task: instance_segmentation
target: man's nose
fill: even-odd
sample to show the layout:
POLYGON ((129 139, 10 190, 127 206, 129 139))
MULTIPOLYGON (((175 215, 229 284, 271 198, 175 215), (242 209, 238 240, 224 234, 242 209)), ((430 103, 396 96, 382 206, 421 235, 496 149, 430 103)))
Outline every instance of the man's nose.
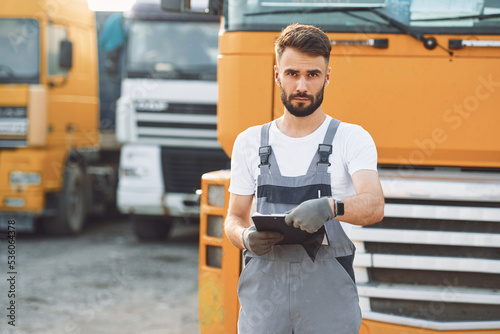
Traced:
POLYGON ((298 80, 296 90, 299 92, 307 92, 307 86, 306 82, 305 77, 302 77, 298 80))

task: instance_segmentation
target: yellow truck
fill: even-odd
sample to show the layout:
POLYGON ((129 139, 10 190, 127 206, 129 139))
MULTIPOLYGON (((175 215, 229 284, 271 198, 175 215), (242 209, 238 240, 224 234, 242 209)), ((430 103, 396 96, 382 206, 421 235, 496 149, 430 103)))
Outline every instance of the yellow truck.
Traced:
POLYGON ((33 231, 40 220, 46 232, 54 234, 76 234, 82 229, 87 214, 92 210, 114 200, 115 170, 111 167, 102 165, 100 151, 97 47, 94 12, 90 11, 85 0, 58 1, 42 0, 28 0, 24 1, 4 0, 0 2, 0 99, 0 229, 6 229, 8 219, 16 221, 16 231, 33 231))
MULTIPOLYGON (((385 218, 373 226, 353 228, 351 237, 357 248, 354 265, 363 318, 360 334, 500 333, 500 133, 497 128, 500 121, 500 3, 491 0, 453 1, 400 0, 252 0, 211 1, 206 13, 222 16, 219 38, 218 82, 218 140, 227 154, 231 154, 233 142, 238 133, 251 126, 268 122, 283 114, 279 88, 273 81, 274 41, 283 27, 291 23, 315 24, 326 32, 332 43, 330 84, 325 90, 323 110, 340 120, 361 125, 371 133, 378 148, 379 173, 386 201, 385 218)), ((223 223, 227 211, 229 174, 226 170, 204 175, 202 183, 199 272, 199 321, 201 334, 235 333, 239 307, 236 289, 242 267, 241 254, 223 234, 223 223)), ((162 0, 165 10, 186 11, 183 0, 162 0)))

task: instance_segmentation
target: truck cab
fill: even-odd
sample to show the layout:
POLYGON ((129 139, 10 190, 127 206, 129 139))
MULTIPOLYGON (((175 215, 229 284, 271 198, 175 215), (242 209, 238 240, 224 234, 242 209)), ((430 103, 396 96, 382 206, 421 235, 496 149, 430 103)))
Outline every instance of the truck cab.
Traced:
POLYGON ((99 111, 97 50, 95 17, 85 0, 58 2, 39 0, 21 1, 5 0, 0 2, 0 114, 0 229, 5 229, 7 220, 15 220, 17 232, 35 231, 37 221, 41 221, 45 230, 52 234, 76 234, 82 230, 87 214, 94 208, 114 198, 112 179, 114 174, 112 169, 98 165, 100 160, 99 111))
POLYGON ((127 35, 124 57, 124 76, 122 80, 122 94, 117 103, 117 140, 122 143, 117 199, 118 208, 122 213, 129 214, 137 236, 142 240, 165 238, 175 220, 188 222, 199 219, 199 202, 200 176, 207 171, 229 167, 229 159, 217 142, 217 90, 218 18, 191 14, 166 13, 162 11, 159 4, 138 2, 125 16, 127 35))
MULTIPOLYGON (((208 14, 221 14, 218 72, 219 88, 218 119, 218 137, 226 152, 231 153, 236 136, 248 127, 266 123, 283 115, 280 88, 275 84, 271 69, 276 65, 274 42, 282 29, 291 23, 312 24, 324 30, 332 43, 330 84, 325 88, 323 110, 334 118, 363 126, 373 137, 378 151, 378 170, 385 197, 385 217, 380 223, 362 227, 353 226, 351 238, 357 249, 354 268, 363 320, 359 334, 403 333, 420 334, 498 333, 500 308, 500 138, 498 130, 500 97, 500 7, 497 0, 468 1, 386 0, 267 1, 211 0, 208 14), (250 90, 259 87, 259 99, 243 93, 250 90)), ((216 171, 203 176, 200 231, 199 282, 199 321, 201 333, 236 333, 239 308, 237 293, 238 278, 244 265, 240 249, 233 246, 223 231, 228 205, 229 172, 216 171)), ((257 321, 276 305, 271 298, 258 301, 263 307, 252 314, 257 321)), ((163 8, 170 11, 189 11, 182 0, 163 0, 163 8)))

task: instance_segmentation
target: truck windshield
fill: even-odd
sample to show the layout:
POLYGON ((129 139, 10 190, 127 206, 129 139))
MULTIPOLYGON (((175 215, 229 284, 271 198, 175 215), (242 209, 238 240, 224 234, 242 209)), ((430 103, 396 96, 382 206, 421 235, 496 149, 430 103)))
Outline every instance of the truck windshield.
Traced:
POLYGON ((403 33, 395 25, 390 23, 384 16, 392 19, 419 33, 462 34, 500 34, 500 2, 495 0, 467 0, 445 1, 419 0, 326 0, 322 1, 310 0, 225 0, 225 28, 230 31, 279 31, 290 23, 312 24, 321 28, 327 32, 391 33, 403 33))
POLYGON ((132 21, 130 25, 127 53, 127 76, 133 78, 155 78, 185 80, 216 80, 216 71, 218 48, 218 31, 219 27, 217 22, 184 22, 132 21))
POLYGON ((26 83, 28 84, 39 83, 40 65, 39 55, 40 45, 40 30, 38 21, 31 19, 23 19, 1 18, 0 23, 0 83, 26 83))

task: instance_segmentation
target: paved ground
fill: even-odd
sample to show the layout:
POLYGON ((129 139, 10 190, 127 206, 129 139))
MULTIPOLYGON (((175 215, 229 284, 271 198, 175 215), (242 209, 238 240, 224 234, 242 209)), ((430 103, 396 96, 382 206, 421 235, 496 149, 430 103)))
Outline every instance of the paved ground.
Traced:
POLYGON ((171 240, 160 243, 145 244, 137 241, 128 222, 124 218, 93 220, 79 237, 56 238, 40 235, 17 235, 16 250, 15 300, 9 296, 10 287, 7 258, 8 245, 4 237, 0 242, 0 333, 9 334, 20 333, 53 334, 71 333, 94 334, 127 333, 155 334, 159 333, 176 334, 198 333, 197 285, 198 263, 198 226, 178 224, 173 228, 171 240), (8 309, 11 300, 15 301, 15 327, 9 325, 8 309))

